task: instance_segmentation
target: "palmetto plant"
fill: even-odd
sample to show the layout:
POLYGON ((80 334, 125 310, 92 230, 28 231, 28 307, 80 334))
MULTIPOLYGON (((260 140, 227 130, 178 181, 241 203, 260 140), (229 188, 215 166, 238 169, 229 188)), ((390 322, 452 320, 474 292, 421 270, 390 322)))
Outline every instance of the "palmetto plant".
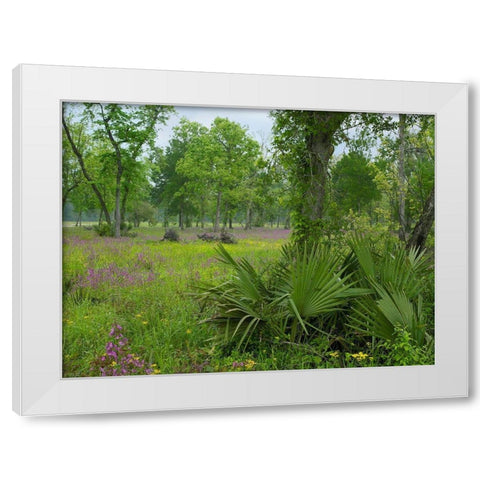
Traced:
POLYGON ((199 297, 206 303, 213 305, 215 313, 205 321, 214 322, 219 328, 219 340, 225 343, 235 340, 239 345, 248 343, 254 333, 266 328, 268 324, 273 324, 274 310, 272 308, 273 298, 263 278, 246 259, 235 260, 221 243, 216 246, 217 260, 233 268, 233 274, 228 280, 218 285, 210 286, 199 286, 199 297))
POLYGON ((303 335, 298 333, 299 327, 308 335, 308 327, 315 329, 321 326, 322 317, 341 310, 349 299, 369 292, 364 289, 353 288, 353 284, 341 267, 341 257, 329 248, 321 245, 305 246, 292 245, 283 249, 283 257, 288 259, 283 269, 278 272, 278 280, 275 291, 277 302, 282 302, 287 306, 291 320, 291 340, 303 335))
POLYGON ((417 249, 406 249, 401 245, 392 243, 385 246, 381 252, 377 252, 367 239, 356 237, 349 242, 352 250, 346 267, 362 286, 371 289, 371 294, 357 299, 353 307, 353 312, 350 316, 350 325, 356 330, 365 334, 392 341, 396 329, 404 329, 408 331, 412 339, 420 346, 427 344, 432 340, 426 329, 424 310, 424 303, 422 294, 425 283, 424 279, 429 270, 433 268, 433 263, 424 253, 417 249))
POLYGON ((246 346, 253 336, 265 332, 298 342, 317 332, 321 326, 322 318, 342 309, 350 298, 365 294, 368 290, 354 288, 351 280, 343 275, 340 258, 329 249, 321 246, 307 247, 291 246, 283 248, 281 260, 270 270, 268 282, 246 259, 235 260, 221 244, 216 249, 218 259, 233 268, 233 275, 225 282, 219 285, 202 288, 200 295, 205 301, 213 306, 215 313, 206 321, 213 322, 219 326, 221 339, 225 342, 235 341, 238 345, 246 346))

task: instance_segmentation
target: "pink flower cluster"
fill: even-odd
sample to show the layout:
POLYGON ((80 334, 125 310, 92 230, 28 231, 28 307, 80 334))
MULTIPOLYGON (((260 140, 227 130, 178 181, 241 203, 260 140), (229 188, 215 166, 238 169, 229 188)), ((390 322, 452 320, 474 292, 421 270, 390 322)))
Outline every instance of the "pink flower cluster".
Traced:
POLYGON ((154 281, 156 277, 155 273, 151 272, 133 272, 126 268, 121 268, 112 262, 108 267, 95 269, 93 268, 88 268, 87 273, 78 277, 77 284, 78 287, 87 287, 96 289, 104 285, 121 287, 137 285, 141 285, 145 283, 154 281))
POLYGON ((123 335, 121 325, 115 323, 111 329, 109 335, 112 339, 105 345, 105 353, 95 360, 92 364, 91 371, 97 372, 102 376, 144 375, 148 375, 153 373, 153 368, 138 356, 131 352, 128 343, 128 339, 123 335))

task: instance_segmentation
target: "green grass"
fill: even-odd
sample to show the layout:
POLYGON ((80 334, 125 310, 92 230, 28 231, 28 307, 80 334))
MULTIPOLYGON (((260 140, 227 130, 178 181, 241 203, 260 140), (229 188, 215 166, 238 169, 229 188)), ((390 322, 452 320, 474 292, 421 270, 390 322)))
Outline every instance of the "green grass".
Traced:
MULTIPOLYGON (((117 239, 100 237, 90 228, 65 226, 63 256, 63 377, 97 376, 102 374, 100 366, 120 370, 115 358, 106 355, 109 342, 120 342, 111 337, 112 325, 120 325, 122 335, 129 340, 122 355, 129 355, 141 362, 142 367, 123 374, 158 374, 358 367, 372 366, 434 364, 433 350, 416 346, 406 331, 398 330, 390 341, 381 341, 345 327, 351 320, 345 312, 329 317, 329 332, 315 335, 306 342, 292 340, 291 335, 281 337, 260 335, 244 349, 238 345, 217 343, 219 325, 214 321, 203 322, 215 313, 215 303, 205 307, 194 294, 200 284, 219 284, 231 277, 232 268, 216 259, 215 243, 205 243, 197 238, 200 229, 190 229, 180 232, 181 241, 177 243, 162 241, 164 228, 143 226, 133 230, 134 236, 117 239)), ((246 232, 238 228, 234 230, 239 242, 225 247, 234 259, 246 258, 256 271, 269 273, 273 263, 280 259, 282 246, 288 241, 288 231, 263 228, 246 232)), ((425 285, 425 308, 428 330, 433 334, 433 270, 422 279, 425 285)))
MULTIPOLYGON (((92 362, 104 353, 112 324, 117 323, 122 326, 132 352, 154 366, 156 373, 173 373, 197 371, 206 362, 202 369, 221 371, 228 367, 228 362, 211 367, 213 357, 216 353, 210 340, 214 333, 211 326, 200 322, 207 314, 202 312, 196 299, 191 294, 199 282, 217 282, 226 275, 226 267, 214 259, 214 244, 192 239, 195 232, 190 231, 186 236, 192 240, 176 243, 162 242, 163 229, 143 227, 136 230, 137 237, 117 239, 97 237, 94 232, 79 228, 69 227, 64 229, 63 272, 64 293, 63 300, 63 376, 68 377, 88 376, 96 374, 91 369, 92 362), (115 272, 109 276, 109 268, 115 272)), ((252 238, 239 239, 237 244, 227 246, 234 257, 245 257, 259 268, 277 258, 284 239, 264 239, 252 234, 252 238)))

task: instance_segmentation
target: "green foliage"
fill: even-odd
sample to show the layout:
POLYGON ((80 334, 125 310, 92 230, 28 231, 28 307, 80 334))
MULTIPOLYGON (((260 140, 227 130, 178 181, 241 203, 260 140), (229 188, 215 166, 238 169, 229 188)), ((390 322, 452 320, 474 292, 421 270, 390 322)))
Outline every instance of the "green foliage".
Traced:
POLYGON ((219 328, 219 338, 224 344, 235 340, 240 347, 243 343, 248 344, 254 334, 258 336, 268 328, 276 329, 275 315, 280 320, 277 309, 272 303, 272 294, 263 276, 256 271, 246 258, 235 260, 221 244, 216 246, 217 260, 230 267, 234 273, 230 279, 216 286, 205 286, 200 288, 199 298, 206 304, 214 304, 216 313, 206 321, 215 323, 219 328))
MULTIPOLYGON (((100 224, 93 225, 93 230, 101 237, 115 237, 115 228, 113 224, 109 224, 105 222, 98 223, 100 224)), ((135 233, 131 231, 133 227, 132 223, 127 223, 123 222, 120 227, 122 236, 135 236, 135 233)))
MULTIPOLYGON (((434 188, 434 117, 406 114, 401 143, 397 116, 341 112, 275 111, 272 144, 259 144, 245 126, 219 116, 207 127, 182 117, 165 148, 158 147, 157 132, 173 111, 172 107, 66 103, 63 119, 63 200, 76 219, 92 220, 91 230, 73 229, 73 240, 64 244, 64 365, 67 376, 85 375, 105 348, 96 337, 106 338, 111 324, 121 325, 136 355, 156 373, 199 372, 424 364, 433 362, 434 314, 434 264, 425 252, 407 250, 394 239, 400 233, 400 204, 405 200, 405 226, 408 238, 434 188), (261 237, 256 226, 278 226, 272 241, 261 237), (205 286, 196 297, 184 295, 200 282, 205 286), (162 215, 163 229, 153 226, 162 215), (228 246, 213 246, 209 241, 232 244, 228 246), (209 229, 210 221, 215 233, 198 235, 209 229)), ((434 238, 431 232, 426 245, 433 252, 434 238)))
POLYGON ((293 342, 300 342, 312 336, 322 328, 325 317, 342 309, 351 297, 362 295, 365 291, 353 288, 340 268, 341 258, 326 247, 317 246, 310 248, 293 245, 283 248, 279 263, 271 267, 269 277, 255 270, 246 259, 235 260, 223 246, 219 245, 216 249, 220 261, 230 266, 234 272, 231 278, 220 285, 203 287, 201 295, 203 301, 213 305, 216 313, 207 320, 220 326, 222 341, 226 343, 234 341, 239 346, 252 340, 252 336, 258 337, 267 331, 282 338, 288 338, 293 342))
POLYGON ((359 153, 355 152, 351 152, 343 156, 337 161, 332 169, 332 187, 334 199, 336 203, 340 208, 341 212, 346 213, 352 210, 358 212, 372 204, 373 201, 380 199, 381 195, 375 182, 376 168, 366 157, 359 153))
POLYGON ((112 226, 107 223, 103 222, 93 227, 93 228, 98 235, 102 237, 113 236, 114 236, 114 232, 112 226))
POLYGON ((434 347, 433 340, 423 345, 419 345, 411 336, 409 330, 401 327, 396 327, 393 332, 392 339, 384 343, 380 343, 376 350, 378 361, 385 365, 397 366, 418 365, 429 365, 434 364, 434 347))
MULTIPOLYGON (((170 373, 361 367, 408 364, 433 364, 433 341, 419 345, 408 329, 399 324, 389 341, 360 331, 350 321, 359 300, 381 297, 369 285, 353 251, 342 248, 323 246, 315 253, 309 248, 304 256, 303 247, 282 248, 287 239, 269 240, 258 236, 254 230, 229 247, 222 259, 214 245, 196 239, 197 231, 184 230, 184 242, 160 242, 165 230, 158 227, 135 228, 136 237, 119 239, 97 237, 92 230, 66 227, 63 263, 63 308, 64 376, 91 376, 90 368, 104 354, 106 338, 113 322, 121 325, 132 349, 145 364, 151 365, 154 373, 170 373), (208 301, 198 303, 199 296, 185 295, 201 282, 214 292, 208 301), (310 268, 316 271, 309 274, 319 290, 304 280, 310 268), (295 308, 299 313, 307 332, 296 317, 295 308), (297 321, 296 334, 292 334, 294 321, 297 321), (244 322, 233 335, 242 318, 244 322), (399 336, 396 330, 406 332, 399 336), (309 267, 316 263, 318 268, 309 267)), ((416 272, 421 275, 424 283, 422 312, 427 326, 425 331, 433 337, 433 272, 430 268, 422 269, 417 263, 416 272)), ((368 244, 372 255, 372 266, 363 260, 363 268, 379 282, 392 277, 380 274, 382 258, 395 251, 395 247, 376 241, 368 244)), ((396 286, 411 283, 404 278, 396 286)))
POLYGON ((291 332, 290 336, 292 341, 301 339, 304 334, 309 335, 309 328, 323 328, 323 316, 339 311, 351 297, 361 295, 364 291, 354 288, 348 277, 340 267, 341 257, 330 248, 316 244, 310 248, 305 244, 302 248, 297 244, 283 248, 283 264, 276 270, 275 289, 278 302, 286 302, 292 319, 290 328, 291 332), (298 327, 302 327, 302 334, 297 333, 298 327))
MULTIPOLYGON (((174 107, 147 105, 90 104, 65 103, 62 122, 64 129, 64 160, 68 165, 73 153, 80 166, 85 181, 83 183, 92 189, 91 195, 104 215, 107 223, 112 223, 110 217, 111 208, 113 203, 115 223, 114 233, 118 238, 122 233, 122 225, 125 220, 125 212, 130 201, 137 200, 142 196, 147 185, 146 163, 141 160, 149 149, 153 149, 158 125, 165 124, 174 107)), ((84 206, 87 201, 84 197, 80 203, 84 206)))
POLYGON ((383 251, 373 248, 368 239, 357 237, 350 242, 353 254, 349 259, 349 263, 347 267, 363 286, 371 289, 371 294, 356 301, 350 318, 352 327, 364 334, 392 341, 396 327, 406 329, 413 341, 420 346, 427 344, 431 339, 427 326, 424 310, 424 300, 422 294, 426 284, 425 280, 433 265, 424 253, 414 249, 407 250, 403 246, 396 243, 387 244, 383 251))
POLYGON ((127 216, 128 220, 132 222, 135 227, 139 227, 141 222, 147 222, 150 226, 154 226, 157 222, 156 215, 157 213, 155 208, 149 203, 145 201, 136 201, 132 206, 128 215, 127 216))

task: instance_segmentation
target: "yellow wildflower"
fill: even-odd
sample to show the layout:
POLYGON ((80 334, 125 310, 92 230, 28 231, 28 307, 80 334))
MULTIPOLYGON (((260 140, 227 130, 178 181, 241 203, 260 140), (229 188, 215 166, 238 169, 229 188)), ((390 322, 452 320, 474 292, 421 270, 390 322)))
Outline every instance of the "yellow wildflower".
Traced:
POLYGON ((191 334, 192 332, 192 330, 191 329, 187 329, 186 332, 187 334, 191 334))
POLYGON ((143 326, 144 325, 147 325, 148 323, 148 321, 142 321, 143 326))
POLYGON ((254 366, 257 363, 249 358, 245 363, 245 367, 247 370, 251 370, 254 366))
POLYGON ((357 360, 360 361, 362 361, 368 358, 369 358, 368 354, 361 352, 358 353, 350 355, 357 360))

